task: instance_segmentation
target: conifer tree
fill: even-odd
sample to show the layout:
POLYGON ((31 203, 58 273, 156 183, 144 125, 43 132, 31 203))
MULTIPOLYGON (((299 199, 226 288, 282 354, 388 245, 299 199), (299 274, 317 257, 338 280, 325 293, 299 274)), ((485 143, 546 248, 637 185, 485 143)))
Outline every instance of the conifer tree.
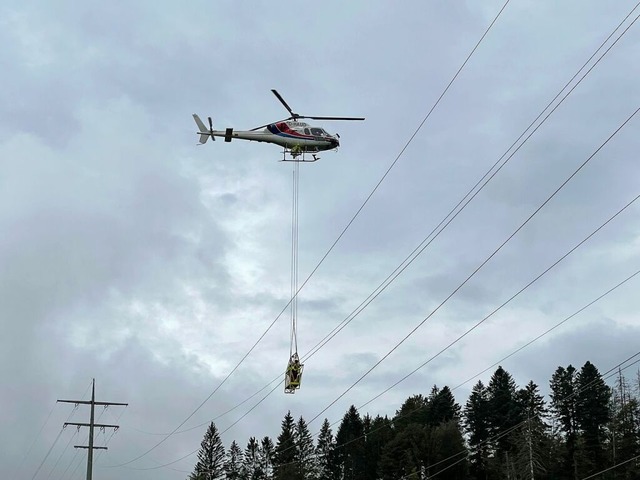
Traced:
POLYGON ((296 452, 295 459, 297 463, 298 471, 298 475, 301 480, 311 480, 316 478, 318 473, 317 462, 315 456, 315 448, 313 442, 313 438, 308 428, 306 421, 301 416, 295 426, 294 433, 295 438, 296 452))
POLYGON ((460 421, 460 416, 461 408, 455 401, 453 394, 448 386, 446 386, 439 390, 435 386, 431 394, 428 399, 428 424, 433 427, 453 420, 460 421))
MULTIPOLYGON (((499 366, 492 376, 487 387, 487 392, 489 404, 489 411, 488 424, 491 437, 497 437, 497 440, 493 442, 497 456, 501 461, 510 462, 507 459, 508 454, 512 454, 513 448, 513 439, 511 434, 507 433, 516 425, 520 423, 522 419, 520 414, 516 397, 516 386, 515 382, 510 374, 500 366, 499 366)), ((506 468, 511 468, 507 464, 506 468)))
POLYGON ((364 475, 364 428, 362 420, 355 406, 352 405, 344 416, 336 435, 336 464, 340 472, 340 476, 341 480, 362 480, 364 475))
POLYGON ((428 425, 428 400, 419 394, 408 397, 399 410, 397 410, 393 420, 393 425, 396 431, 401 431, 408 425, 414 423, 421 425, 428 425))
POLYGON ((192 474, 190 474, 189 480, 214 480, 223 479, 225 475, 224 469, 225 461, 225 450, 216 427, 213 421, 207 429, 197 455, 198 460, 192 474))
POLYGON ((367 414, 363 420, 363 424, 365 437, 365 455, 364 478, 374 480, 378 478, 378 472, 382 454, 386 444, 393 439, 394 433, 391 420, 386 417, 377 416, 373 419, 367 414))
POLYGON ((227 452, 224 470, 225 470, 226 480, 239 480, 244 478, 242 470, 243 464, 243 454, 241 449, 234 439, 231 444, 227 452))
POLYGON ((611 394, 610 389, 605 383, 596 367, 587 360, 576 377, 576 383, 578 390, 576 397, 576 423, 580 431, 584 446, 585 460, 583 464, 590 467, 580 473, 586 474, 605 466, 605 429, 609 421, 610 416, 609 403, 611 394))
POLYGON ((464 426, 469 438, 468 442, 470 447, 470 473, 472 477, 477 480, 487 480, 488 474, 489 446, 487 442, 489 438, 489 399, 487 390, 481 380, 474 386, 464 408, 464 426))
POLYGON ((566 368, 559 366, 552 376, 550 383, 551 393, 551 409, 558 423, 558 429, 564 438, 566 447, 561 472, 564 478, 577 478, 577 464, 576 459, 577 437, 576 412, 576 370, 571 364, 566 368))
POLYGON ((281 424, 281 432, 277 439, 277 443, 275 448, 274 463, 274 478, 277 480, 298 480, 298 469, 295 463, 296 459, 295 430, 295 422, 289 410, 285 416, 281 424))
POLYGON ((255 437, 250 437, 244 452, 242 468, 242 475, 245 480, 264 480, 264 475, 261 466, 259 451, 260 446, 255 437))
POLYGON ((335 461, 335 443, 328 419, 325 418, 318 437, 316 448, 316 456, 318 464, 318 480, 337 480, 337 475, 335 461))
POLYGON ((550 443, 550 439, 547 434, 549 427, 545 421, 546 409, 544 399, 535 383, 531 380, 526 386, 517 392, 517 402, 521 411, 522 418, 525 423, 517 429, 514 435, 515 439, 514 470, 519 478, 539 478, 548 470, 550 443))
POLYGON ((264 476, 265 480, 273 480, 273 465, 275 453, 275 450, 273 442, 267 435, 262 440, 260 444, 259 453, 259 461, 262 472, 264 476))

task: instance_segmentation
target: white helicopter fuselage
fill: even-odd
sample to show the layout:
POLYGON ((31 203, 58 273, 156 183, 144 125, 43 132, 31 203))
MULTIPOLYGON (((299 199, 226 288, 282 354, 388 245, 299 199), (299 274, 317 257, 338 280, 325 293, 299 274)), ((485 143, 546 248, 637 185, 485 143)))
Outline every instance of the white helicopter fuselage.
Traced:
POLYGON ((291 149, 308 152, 317 152, 339 148, 339 141, 337 137, 329 134, 322 128, 311 126, 305 122, 295 121, 283 121, 270 124, 261 130, 237 131, 230 128, 223 130, 208 130, 195 113, 194 118, 199 127, 200 143, 205 143, 208 138, 223 137, 227 143, 234 139, 271 143, 281 146, 286 149, 291 149))

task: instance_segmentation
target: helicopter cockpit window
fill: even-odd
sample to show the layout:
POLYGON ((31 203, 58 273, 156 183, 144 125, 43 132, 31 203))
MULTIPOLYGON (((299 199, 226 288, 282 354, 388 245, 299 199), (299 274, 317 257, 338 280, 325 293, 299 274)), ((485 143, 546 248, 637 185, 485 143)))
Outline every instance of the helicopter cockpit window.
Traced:
POLYGON ((325 134, 324 130, 320 128, 311 128, 311 133, 316 136, 324 136, 325 134))
POLYGON ((309 128, 304 128, 304 133, 308 135, 310 134, 310 132, 309 128))

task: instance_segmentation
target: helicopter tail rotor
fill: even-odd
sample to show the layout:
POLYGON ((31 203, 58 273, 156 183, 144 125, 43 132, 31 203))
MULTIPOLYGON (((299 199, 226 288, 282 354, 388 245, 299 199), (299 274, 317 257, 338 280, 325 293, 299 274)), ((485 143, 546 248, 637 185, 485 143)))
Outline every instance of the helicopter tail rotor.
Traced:
POLYGON ((197 114, 193 114, 193 117, 198 127, 199 131, 197 132, 200 136, 199 140, 199 144, 205 144, 210 136, 213 142, 215 138, 213 134, 213 126, 211 117, 208 117, 209 128, 208 129, 197 114))

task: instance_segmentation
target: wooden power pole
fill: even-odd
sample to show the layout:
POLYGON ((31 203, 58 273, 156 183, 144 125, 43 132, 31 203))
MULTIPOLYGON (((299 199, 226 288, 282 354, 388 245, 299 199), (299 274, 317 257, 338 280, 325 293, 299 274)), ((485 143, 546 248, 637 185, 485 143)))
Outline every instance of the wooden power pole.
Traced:
POLYGON ((71 425, 79 427, 89 427, 89 445, 75 445, 74 448, 88 449, 87 464, 87 469, 86 480, 92 480, 93 458, 93 451, 97 449, 107 450, 107 446, 99 447, 94 446, 94 426, 102 429, 111 428, 118 429, 119 425, 103 424, 95 424, 95 405, 106 406, 128 406, 128 403, 104 402, 95 401, 95 378, 92 381, 92 392, 90 401, 74 400, 57 400, 57 402, 64 403, 72 403, 76 405, 83 404, 90 405, 90 423, 82 423, 68 422, 64 423, 64 426, 71 425))

